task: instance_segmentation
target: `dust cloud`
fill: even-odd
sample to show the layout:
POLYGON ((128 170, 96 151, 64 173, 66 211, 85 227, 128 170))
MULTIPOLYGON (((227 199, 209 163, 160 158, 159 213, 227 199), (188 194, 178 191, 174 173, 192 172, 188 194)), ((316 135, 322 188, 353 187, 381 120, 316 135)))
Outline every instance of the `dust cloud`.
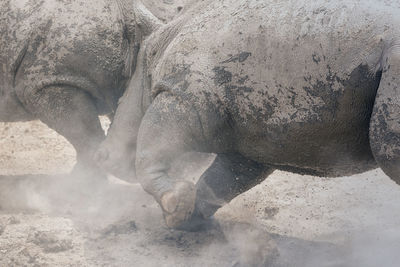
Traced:
MULTIPOLYGON (((263 183, 235 199, 216 214, 206 229, 198 232, 187 232, 170 230, 165 227, 159 205, 137 184, 130 184, 111 176, 93 175, 76 172, 72 175, 68 174, 74 163, 72 149, 62 137, 54 135, 49 129, 34 122, 0 127, 1 151, 15 151, 6 157, 0 156, 0 266, 187 266, 299 266, 304 267, 345 266, 351 267, 366 266, 398 266, 400 262, 400 188, 379 171, 370 172, 366 174, 335 179, 327 179, 276 172, 263 183), (23 138, 27 135, 41 136, 28 142, 23 138), (51 137, 48 145, 42 143, 46 136, 51 137), (12 162, 17 162, 17 171, 13 173, 12 162), (48 153, 32 153, 46 149, 48 153), (24 140, 21 145, 12 139, 24 140), (28 148, 28 153, 18 152, 28 148), (58 173, 54 166, 60 166, 58 173), (62 156, 55 155, 61 152, 62 156)), ((171 174, 195 181, 213 160, 213 155, 191 154, 177 160, 171 174)))

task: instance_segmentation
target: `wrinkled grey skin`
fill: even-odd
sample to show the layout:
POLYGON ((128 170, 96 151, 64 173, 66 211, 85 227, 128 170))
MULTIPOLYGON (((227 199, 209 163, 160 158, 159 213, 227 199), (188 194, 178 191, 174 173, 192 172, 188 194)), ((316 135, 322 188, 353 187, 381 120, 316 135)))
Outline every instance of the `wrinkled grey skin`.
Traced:
MULTIPOLYGON (((130 0, 89 0, 55 1, 51 0, 39 1, 11 0, 0 0, 0 121, 12 122, 39 119, 65 137, 77 151, 78 165, 90 169, 99 169, 93 163, 92 157, 99 144, 105 137, 98 118, 99 114, 114 114, 118 100, 123 93, 135 66, 140 40, 152 31, 152 27, 162 23, 152 16, 141 3, 130 0)), ((146 5, 150 5, 149 0, 145 0, 146 5)), ((169 17, 173 14, 163 14, 169 17)))
MULTIPOLYGON (((164 23, 166 23, 170 21, 181 14, 184 10, 191 6, 194 3, 198 0, 142 0, 143 5, 156 17, 164 23)), ((131 0, 134 2, 137 0, 131 0)))
POLYGON ((143 186, 161 205, 167 225, 171 227, 184 227, 200 218, 207 218, 226 202, 260 182, 275 169, 285 170, 297 173, 331 177, 355 174, 379 167, 396 182, 400 182, 400 2, 393 0, 330 1, 324 0, 235 0, 213 1, 201 2, 190 11, 152 34, 140 48, 136 71, 118 108, 110 132, 99 153, 101 164, 111 169, 130 168, 136 160, 136 175, 143 186), (168 172, 173 160, 183 153, 197 151, 217 154, 216 160, 202 176, 196 185, 169 177, 168 172))

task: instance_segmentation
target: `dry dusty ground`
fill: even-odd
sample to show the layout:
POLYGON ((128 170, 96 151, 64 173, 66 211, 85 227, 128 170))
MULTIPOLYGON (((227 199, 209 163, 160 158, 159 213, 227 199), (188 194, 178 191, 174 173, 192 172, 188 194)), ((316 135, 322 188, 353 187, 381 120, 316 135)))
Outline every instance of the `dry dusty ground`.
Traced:
MULTIPOLYGON (((85 180, 60 174, 69 172, 74 163, 74 151, 64 139, 39 122, 24 123, 0 123, 0 266, 222 266, 238 266, 238 260, 247 262, 272 253, 276 259, 275 266, 400 266, 400 186, 395 185, 379 170, 356 176, 333 179, 326 179, 276 172, 260 185, 239 197, 218 212, 213 226, 203 232, 191 233, 169 230, 164 227, 161 214, 156 204, 136 185, 122 184, 116 180, 105 181, 85 180), (269 247, 277 245, 279 256, 269 247)), ((185 171, 185 176, 194 179, 196 171, 193 166, 185 171)))

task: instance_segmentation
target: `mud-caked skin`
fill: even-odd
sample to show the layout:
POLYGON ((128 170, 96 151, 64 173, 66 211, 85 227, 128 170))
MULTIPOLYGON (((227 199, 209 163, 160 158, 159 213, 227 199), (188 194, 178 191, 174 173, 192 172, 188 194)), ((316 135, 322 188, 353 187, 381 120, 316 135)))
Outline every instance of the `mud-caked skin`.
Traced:
POLYGON ((134 47, 130 42, 129 30, 124 23, 122 8, 117 1, 34 1, 2 0, 1 14, 0 49, 0 121, 19 121, 39 119, 65 137, 73 145, 77 152, 78 162, 91 167, 93 152, 104 138, 104 134, 97 115, 112 113, 130 75, 131 67, 130 58, 134 53, 134 47))
MULTIPOLYGON (((379 167, 395 181, 400 182, 400 3, 394 0, 330 1, 283 0, 214 1, 202 1, 182 16, 157 30, 141 46, 136 70, 116 113, 115 120, 101 151, 112 151, 112 145, 136 147, 136 174, 146 191, 153 195, 163 209, 169 227, 180 227, 197 218, 209 217, 226 202, 260 182, 276 168, 297 173, 331 177, 355 174, 379 167), (167 174, 173 160, 184 152, 198 151, 218 154, 216 160, 200 179, 195 190, 186 182, 178 181, 167 174), (192 198, 184 194, 189 194, 197 194, 192 198)), ((117 162, 112 156, 102 162, 103 166, 111 166, 117 162)), ((125 164, 132 166, 134 162, 127 160, 125 164)))
MULTIPOLYGON (((92 157, 99 144, 105 137, 98 118, 99 114, 114 114, 118 100, 123 93, 134 69, 140 41, 154 29, 145 25, 151 25, 155 28, 161 24, 142 4, 152 4, 147 0, 142 3, 134 0, 90 0, 56 1, 50 0, 40 1, 0 0, 0 121, 12 122, 39 119, 65 137, 77 150, 78 164, 85 168, 98 169, 93 163, 92 157), (142 30, 135 30, 136 26, 142 30)), ((169 18, 173 15, 164 14, 169 18)), ((179 12, 174 9, 174 14, 179 12)))

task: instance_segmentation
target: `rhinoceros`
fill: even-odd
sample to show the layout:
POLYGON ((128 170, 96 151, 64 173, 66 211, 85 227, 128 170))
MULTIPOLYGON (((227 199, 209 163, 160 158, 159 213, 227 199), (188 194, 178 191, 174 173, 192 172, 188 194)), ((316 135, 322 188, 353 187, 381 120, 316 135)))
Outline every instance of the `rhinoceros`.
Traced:
POLYGON ((162 208, 166 224, 173 228, 184 228, 210 217, 225 203, 261 182, 276 169, 317 176, 334 177, 359 173, 379 167, 396 182, 400 184, 400 2, 393 0, 314 0, 206 0, 200 1, 183 15, 152 33, 143 43, 139 51, 137 66, 129 85, 117 109, 114 122, 96 157, 103 166, 111 171, 134 168, 138 179, 146 191, 152 195, 162 208), (195 184, 168 175, 173 160, 187 152, 216 153, 216 159, 195 184))
MULTIPOLYGON (((90 169, 96 169, 92 159, 93 154, 105 136, 99 121, 98 114, 111 114, 115 111, 118 100, 123 93, 134 68, 140 41, 153 30, 162 23, 146 9, 145 4, 150 7, 151 1, 145 0, 143 3, 131 0, 104 0, 42 1, 0 0, 0 121, 12 122, 39 119, 62 135, 73 145, 77 152, 78 165, 90 169)), ((172 10, 164 8, 157 13, 169 18, 180 10, 172 10)), ((178 4, 183 4, 185 0, 181 0, 178 4)))

